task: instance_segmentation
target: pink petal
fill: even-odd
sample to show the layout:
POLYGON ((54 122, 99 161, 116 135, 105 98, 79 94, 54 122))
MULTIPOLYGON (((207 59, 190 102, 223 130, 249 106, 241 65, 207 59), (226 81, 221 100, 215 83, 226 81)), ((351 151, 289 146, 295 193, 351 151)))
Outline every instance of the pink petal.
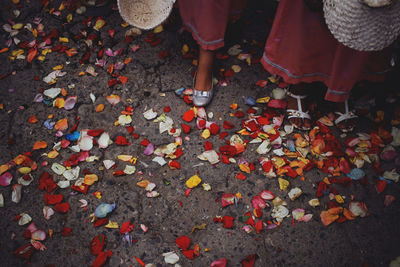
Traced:
POLYGON ((144 154, 148 156, 152 154, 154 151, 154 145, 151 143, 147 145, 144 151, 144 154))
POLYGON ((9 172, 8 172, 4 173, 4 174, 0 176, 0 185, 2 186, 6 186, 10 185, 12 178, 13 178, 11 173, 9 172))
POLYGON ((264 201, 260 196, 254 196, 251 201, 252 203, 253 208, 256 209, 263 209, 268 206, 267 205, 264 201))
POLYGON ((46 239, 46 233, 42 230, 35 230, 37 231, 33 232, 31 238, 35 240, 42 241, 46 239))
POLYGON ((71 96, 69 97, 65 100, 64 110, 65 108, 65 110, 69 110, 73 109, 77 101, 77 96, 71 96))
POLYGON ((260 195, 260 197, 264 200, 273 200, 275 197, 273 193, 271 191, 267 190, 262 190, 264 191, 261 191, 259 195, 260 195))
POLYGON ((35 224, 36 223, 31 222, 33 223, 28 224, 30 225, 25 229, 31 232, 32 233, 38 230, 35 224))
POLYGON ((105 52, 106 55, 112 57, 114 56, 114 53, 113 52, 109 47, 105 52))
POLYGON ((213 262, 212 263, 210 267, 225 267, 227 263, 227 262, 226 258, 224 258, 213 262))

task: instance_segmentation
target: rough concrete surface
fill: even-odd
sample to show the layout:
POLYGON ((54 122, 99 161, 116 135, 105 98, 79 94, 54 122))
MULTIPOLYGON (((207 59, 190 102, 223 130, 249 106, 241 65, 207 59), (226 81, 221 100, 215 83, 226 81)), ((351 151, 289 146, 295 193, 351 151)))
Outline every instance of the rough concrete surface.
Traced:
MULTIPOLYGON (((191 107, 173 92, 180 87, 190 88, 192 84, 193 58, 183 58, 180 50, 185 42, 195 49, 194 42, 173 23, 156 36, 164 41, 153 48, 146 42, 147 32, 133 38, 131 44, 126 44, 124 35, 127 29, 121 26, 122 21, 113 3, 98 10, 90 7, 84 15, 73 14, 72 22, 66 23, 67 10, 63 10, 60 15, 48 14, 51 8, 58 9, 60 1, 50 1, 48 8, 42 8, 39 0, 22 0, 16 5, 10 0, 3 0, 1 4, 1 24, 14 23, 32 24, 36 17, 42 18, 45 34, 55 27, 61 36, 69 38, 68 48, 76 47, 78 54, 72 57, 58 51, 47 54, 44 61, 34 60, 29 64, 26 59, 10 59, 11 51, 19 49, 13 43, 8 52, 0 53, 0 75, 10 74, 0 80, 0 104, 4 105, 0 112, 0 164, 6 164, 22 153, 32 151, 31 157, 39 166, 32 174, 34 179, 30 186, 23 186, 21 202, 17 204, 11 201, 11 188, 21 175, 16 172, 18 166, 10 170, 14 178, 9 186, 0 186, 0 192, 4 197, 5 206, 0 209, 0 266, 87 266, 92 264, 96 257, 90 253, 90 242, 97 234, 104 234, 107 240, 105 250, 111 250, 113 254, 104 266, 140 266, 135 257, 158 266, 167 266, 161 253, 173 251, 179 255, 180 266, 210 266, 213 261, 226 258, 229 266, 241 266, 241 262, 247 255, 258 254, 254 266, 388 266, 389 262, 400 255, 400 218, 399 185, 393 182, 379 195, 375 188, 376 175, 367 163, 366 168, 368 185, 353 182, 350 186, 334 185, 345 198, 345 208, 352 198, 365 202, 370 214, 366 217, 325 226, 321 223, 320 213, 328 209, 329 195, 320 197, 321 207, 312 208, 306 202, 315 197, 317 185, 327 174, 315 168, 304 175, 305 179, 286 177, 291 183, 289 188, 300 187, 304 193, 292 202, 285 191, 280 191, 277 179, 265 177, 258 161, 257 144, 248 144, 245 152, 235 159, 243 158, 255 164, 255 168, 244 181, 234 178, 240 171, 238 165, 220 163, 212 165, 197 158, 204 150, 204 140, 194 122, 187 123, 193 128, 189 134, 183 134, 183 155, 178 160, 182 168, 177 171, 153 162, 153 156, 144 156, 141 141, 147 138, 156 148, 174 142, 174 138, 166 133, 159 134, 158 123, 144 119, 142 113, 152 107, 160 115, 166 105, 172 108, 167 115, 173 119, 176 128, 181 128, 182 116, 191 107), (44 192, 38 189, 40 176, 45 170, 53 175, 55 182, 62 179, 49 168, 55 162, 62 163, 74 153, 68 149, 61 149, 58 157, 49 160, 46 155, 55 143, 64 138, 55 136, 57 130, 45 128, 44 123, 52 115, 53 122, 67 117, 69 128, 67 134, 79 116, 78 130, 103 128, 114 141, 117 136, 125 136, 132 145, 120 147, 114 143, 104 150, 95 145, 89 154, 100 157, 97 161, 79 163, 82 178, 84 168, 98 175, 99 181, 90 186, 86 195, 75 192, 69 188, 56 188, 53 193, 64 195, 64 202, 70 203, 70 210, 64 214, 57 212, 48 221, 43 217, 44 192), (247 233, 241 229, 245 225, 241 218, 248 211, 253 212, 251 198, 266 188, 287 201, 289 210, 301 208, 314 215, 309 222, 294 222, 291 217, 285 219, 276 229, 247 233), (30 240, 23 237, 27 225, 21 226, 13 219, 21 213, 28 213, 37 227, 53 234, 42 241, 48 250, 34 252, 29 261, 18 258, 12 253, 30 240), (135 227, 130 234, 133 240, 131 246, 122 241, 123 235, 119 230, 92 226, 90 215, 100 203, 116 203, 116 209, 107 217, 120 225, 129 220, 135 227), (68 96, 77 96, 76 106, 70 111, 32 101, 37 94, 52 87, 66 88, 68 96), (106 68, 94 67, 99 76, 77 75, 94 64, 101 47, 115 49, 123 48, 122 55, 115 57, 103 56, 107 61, 106 68), (131 56, 132 61, 122 69, 113 72, 128 77, 127 84, 107 85, 112 76, 107 72, 108 65, 131 56), (201 254, 190 261, 182 253, 174 241, 182 234, 191 238, 190 249, 199 244, 201 254), (124 127, 113 125, 128 104, 134 108, 131 124, 140 138, 134 139, 124 127), (135 174, 116 177, 112 172, 127 165, 116 157, 123 154, 137 158, 135 174), (201 186, 194 188, 186 198, 185 180, 197 173, 212 189, 206 192, 201 186), (242 198, 238 204, 222 208, 219 200, 223 193, 242 193, 242 198), (143 178, 155 183, 159 197, 146 198, 146 191, 135 184, 143 178), (65 74, 52 86, 41 80, 62 63, 65 74), (91 15, 104 17, 106 24, 99 32, 82 23, 91 15), (99 36, 90 49, 84 41, 73 38, 84 30, 99 36), (212 220, 217 216, 231 216, 235 217, 233 229, 227 229, 212 220), (112 107, 105 99, 110 94, 120 95, 121 102, 112 107), (33 152, 32 145, 40 140, 46 141, 49 147, 33 152), (117 168, 106 170, 102 162, 107 159, 115 160, 117 168), (384 206, 385 195, 392 195, 397 199, 389 206, 384 206), (78 61, 87 51, 91 52, 90 59, 83 65, 78 61), (207 223, 206 229, 191 233, 193 226, 207 223), (64 226, 72 229, 70 236, 61 236, 64 226), (27 122, 31 115, 37 116, 38 122, 33 124, 27 122), (141 48, 135 53, 128 47, 134 43, 141 48), (103 112, 95 112, 97 104, 105 104, 103 112), (80 199, 88 200, 87 208, 80 207, 80 199), (159 58, 159 51, 168 51, 168 57, 159 58), (145 234, 139 227, 142 223, 149 228, 145 234), (96 191, 103 192, 100 200, 93 195, 96 191), (115 29, 115 38, 110 38, 108 32, 115 29), (13 9, 21 12, 17 19, 13 14, 13 9), (96 95, 96 102, 92 103, 90 93, 96 95), (42 166, 43 161, 48 161, 48 166, 42 166)), ((205 111, 213 113, 214 119, 228 135, 224 141, 213 135, 208 139, 216 150, 241 128, 242 119, 230 116, 232 103, 236 103, 246 113, 245 97, 257 98, 267 96, 276 85, 269 83, 264 89, 256 85, 257 80, 266 80, 269 76, 257 62, 249 65, 233 56, 225 60, 218 60, 215 74, 218 79, 218 69, 229 69, 234 63, 243 69, 230 78, 230 86, 216 86, 215 98, 205 111), (236 128, 225 130, 222 125, 224 120, 230 121, 236 128)), ((235 33, 227 42, 227 47, 238 42, 256 58, 260 58, 276 4, 273 0, 263 4, 251 0, 242 24, 229 30, 235 33)), ((21 30, 15 37, 30 43, 34 38, 29 30, 21 30)), ((0 49, 6 46, 11 34, 0 29, 0 49)), ((264 223, 271 219, 272 202, 268 201, 271 206, 263 210, 262 219, 264 223)), ((369 128, 370 123, 365 117, 358 121, 357 130, 369 128)), ((389 171, 393 166, 389 164, 383 167, 389 171)), ((54 39, 51 48, 60 42, 54 39)), ((25 57, 30 48, 23 48, 25 57)), ((257 104, 260 111, 266 106, 257 104)))

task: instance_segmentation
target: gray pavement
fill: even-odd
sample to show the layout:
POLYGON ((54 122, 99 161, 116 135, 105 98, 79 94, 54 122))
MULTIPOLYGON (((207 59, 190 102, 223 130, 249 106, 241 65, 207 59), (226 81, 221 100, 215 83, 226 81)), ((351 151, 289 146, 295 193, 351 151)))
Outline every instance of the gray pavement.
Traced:
MULTIPOLYGON (((11 168, 13 179, 9 186, 0 186, 0 192, 4 197, 5 206, 0 209, 0 252, 3 266, 90 266, 96 258, 90 251, 90 242, 97 234, 104 234, 107 240, 105 249, 114 253, 104 266, 140 266, 135 256, 147 264, 153 263, 157 266, 174 266, 164 263, 163 253, 173 251, 178 255, 180 266, 210 266, 213 261, 226 258, 229 266, 241 266, 241 261, 250 254, 257 254, 256 266, 388 266, 389 262, 399 256, 400 226, 399 184, 393 182, 379 195, 375 188, 376 175, 367 163, 365 168, 368 184, 353 183, 348 187, 334 185, 345 198, 345 208, 352 198, 365 202, 370 213, 367 217, 325 226, 321 223, 320 213, 328 208, 329 199, 327 195, 320 198, 321 207, 312 208, 306 203, 315 196, 318 183, 328 175, 315 168, 304 174, 305 179, 285 177, 290 181, 290 188, 301 187, 303 194, 292 202, 285 191, 280 190, 277 178, 266 178, 258 161, 257 144, 248 144, 246 151, 235 159, 243 158, 256 165, 244 181, 234 178, 240 171, 237 164, 210 164, 197 158, 204 150, 204 140, 194 122, 186 123, 192 127, 190 134, 181 133, 183 154, 178 160, 182 169, 171 169, 153 162, 154 155, 146 156, 141 141, 147 139, 157 148, 174 142, 174 137, 165 133, 159 134, 158 123, 144 119, 142 113, 151 108, 161 115, 165 106, 172 107, 166 115, 173 119, 176 128, 181 128, 182 116, 191 107, 173 92, 180 87, 191 88, 191 74, 195 69, 191 59, 183 58, 181 52, 184 38, 177 31, 168 29, 154 36, 163 40, 160 45, 153 47, 146 42, 147 33, 134 37, 130 45, 123 40, 127 28, 121 26, 122 20, 116 10, 106 9, 106 25, 98 32, 82 23, 93 10, 82 15, 74 14, 71 23, 66 22, 67 10, 63 10, 60 15, 49 14, 49 8, 42 9, 38 1, 20 1, 20 6, 4 0, 1 6, 1 25, 13 22, 38 27, 33 22, 36 16, 42 18, 45 33, 56 27, 61 37, 69 38, 68 48, 76 48, 78 52, 73 58, 58 52, 47 53, 43 62, 36 59, 31 63, 24 59, 10 59, 11 51, 20 49, 13 43, 8 51, 0 54, 0 75, 10 74, 0 80, 0 104, 4 105, 0 112, 0 164, 8 163, 21 153, 32 151, 31 159, 39 166, 32 172, 33 182, 22 189, 22 199, 18 204, 11 201, 11 188, 22 175, 17 172, 18 166, 11 168), (53 162, 62 163, 74 153, 67 148, 60 150, 57 158, 51 159, 46 156, 55 143, 65 138, 56 136, 56 130, 45 128, 44 123, 51 115, 54 122, 67 117, 69 128, 63 132, 68 133, 79 116, 78 132, 85 129, 103 129, 115 141, 116 136, 124 136, 132 144, 120 147, 114 143, 104 150, 95 145, 89 152, 99 160, 79 163, 82 178, 84 168, 99 176, 99 181, 89 187, 87 194, 77 193, 69 188, 57 188, 52 192, 64 195, 64 202, 70 203, 70 210, 64 214, 57 212, 48 220, 43 217, 44 192, 38 189, 40 176, 45 170, 53 175, 56 182, 62 179, 50 169, 53 162), (301 208, 314 215, 309 222, 295 222, 290 215, 275 229, 246 233, 243 229, 242 215, 253 210, 251 199, 264 189, 270 190, 276 195, 287 201, 290 212, 296 208, 301 208), (42 242, 48 250, 34 252, 29 261, 15 257, 12 252, 31 241, 23 237, 27 225, 21 226, 13 218, 22 213, 28 213, 37 227, 48 233, 52 229, 53 235, 42 242), (128 221, 136 227, 131 233, 132 244, 125 243, 120 230, 94 226, 89 217, 100 203, 116 203, 116 208, 108 217, 110 221, 117 222, 119 226, 128 221), (77 103, 72 110, 61 109, 32 101, 37 94, 52 87, 66 88, 68 96, 77 96, 77 103), (80 75, 89 66, 93 66, 101 47, 124 50, 120 56, 113 57, 103 56, 107 61, 106 68, 94 67, 99 76, 80 75), (115 72, 128 78, 127 84, 107 85, 112 76, 107 71, 109 64, 129 58, 133 60, 122 69, 115 72), (185 234, 191 238, 190 249, 199 244, 200 255, 193 260, 187 259, 175 243, 175 239, 185 234), (128 104, 134 108, 131 125, 140 138, 134 139, 124 127, 113 125, 128 104), (117 177, 113 175, 114 170, 123 169, 127 163, 117 159, 117 155, 130 155, 137 159, 135 173, 117 177), (206 192, 201 185, 193 189, 186 198, 185 181, 197 173, 212 188, 206 192), (220 200, 222 193, 239 193, 243 196, 238 204, 222 208, 220 200), (159 197, 147 198, 145 190, 136 185, 143 178, 155 183, 159 197), (55 84, 49 85, 41 80, 58 65, 63 65, 62 71, 67 75, 58 78, 55 84), (83 39, 74 39, 82 30, 99 36, 89 49, 83 39), (230 230, 212 220, 217 216, 234 216, 234 226, 230 230), (46 141, 49 147, 33 152, 32 146, 38 140, 46 141), (120 96, 121 102, 113 106, 107 102, 106 97, 113 94, 120 96), (115 160, 117 169, 104 169, 103 160, 115 160), (385 195, 392 195, 397 199, 389 206, 384 206, 385 195), (92 54, 84 66, 78 61, 88 50, 92 54), (193 226, 206 223, 206 229, 192 232, 193 226), (64 226, 72 229, 70 236, 61 236, 64 226), (168 51, 167 58, 159 59, 159 51, 168 51), (33 115, 37 117, 38 123, 31 124, 27 121, 33 115), (103 112, 95 112, 98 104, 105 104, 103 112), (132 44, 141 46, 135 53, 129 48, 132 44), (17 19, 13 14, 13 9, 22 12, 17 19), (82 198, 88 203, 86 208, 80 207, 82 198), (102 191, 101 199, 94 197, 96 191, 102 191), (108 32, 115 29, 115 38, 110 38, 108 32), (146 233, 141 230, 141 223, 149 229, 146 233), (90 97, 91 93, 96 97, 94 104, 90 97)), ((233 65, 238 65, 243 69, 230 78, 230 86, 217 86, 215 98, 205 111, 214 113, 212 118, 228 135, 224 141, 213 135, 208 139, 216 150, 241 128, 242 119, 230 116, 232 103, 236 103, 245 113, 248 108, 243 97, 258 98, 268 96, 277 85, 270 83, 264 88, 257 87, 255 82, 269 78, 259 63, 248 64, 232 56, 217 63, 220 68, 228 69, 233 65), (228 130, 222 128, 225 119, 236 127, 228 130)), ((261 56, 262 46, 252 44, 254 35, 262 45, 267 35, 259 36, 259 20, 267 27, 271 17, 263 18, 265 11, 253 11, 241 39, 236 41, 253 53, 253 60, 261 56)), ((34 39, 29 30, 21 30, 15 37, 29 42, 34 39)), ((11 33, 0 30, 0 49, 5 47, 11 33)), ((262 211, 262 222, 272 221, 271 206, 262 211)), ((362 118, 358 130, 367 127, 362 118)), ((54 1, 48 5, 57 9, 59 5, 54 1)), ((57 37, 50 46, 60 44, 57 37)), ((266 107, 258 103, 259 113, 266 107)), ((25 57, 28 49, 23 48, 25 57)), ((384 167, 390 171, 390 164, 384 167)))

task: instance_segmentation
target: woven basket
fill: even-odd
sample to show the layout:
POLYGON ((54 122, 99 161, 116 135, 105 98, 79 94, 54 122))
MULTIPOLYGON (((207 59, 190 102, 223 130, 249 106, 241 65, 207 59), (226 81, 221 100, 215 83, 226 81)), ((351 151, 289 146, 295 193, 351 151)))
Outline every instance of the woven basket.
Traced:
POLYGON ((169 15, 172 9, 175 0, 118 0, 118 8, 121 15, 123 19, 131 25, 144 30, 148 30, 154 28, 162 23, 169 15))
POLYGON ((394 42, 400 33, 400 1, 394 1, 387 6, 387 0, 368 1, 364 0, 324 0, 324 14, 326 23, 333 36, 341 43, 350 48, 361 51, 377 51, 387 47, 394 42), (378 7, 370 7, 365 3, 378 5, 386 2, 386 5, 378 7))

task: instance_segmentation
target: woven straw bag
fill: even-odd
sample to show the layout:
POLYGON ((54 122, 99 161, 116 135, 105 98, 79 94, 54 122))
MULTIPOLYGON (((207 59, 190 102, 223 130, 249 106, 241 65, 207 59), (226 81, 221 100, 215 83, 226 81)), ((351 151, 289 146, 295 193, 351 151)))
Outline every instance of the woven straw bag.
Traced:
POLYGON ((400 34, 400 1, 396 0, 323 0, 324 4, 324 15, 327 26, 335 38, 341 43, 353 49, 361 51, 378 51, 392 44, 400 34))
POLYGON ((154 28, 162 23, 169 15, 172 9, 175 0, 118 0, 118 8, 121 15, 124 20, 133 26, 144 30, 148 30, 154 28))

